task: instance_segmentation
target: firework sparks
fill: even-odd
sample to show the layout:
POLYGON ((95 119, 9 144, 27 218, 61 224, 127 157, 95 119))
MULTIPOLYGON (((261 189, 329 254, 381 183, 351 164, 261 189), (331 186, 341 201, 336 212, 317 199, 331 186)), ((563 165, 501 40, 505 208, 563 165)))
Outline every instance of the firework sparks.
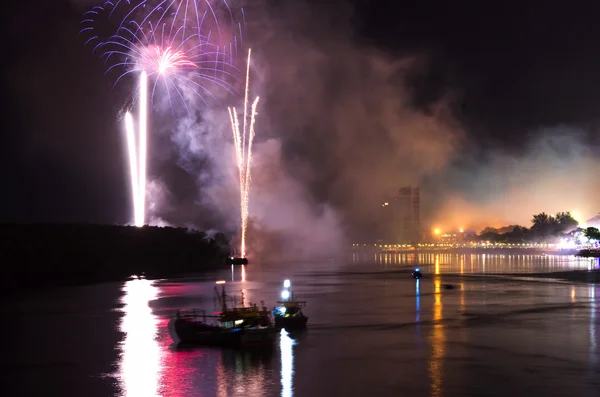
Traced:
POLYGON ((145 224, 146 178, 147 127, 147 73, 143 71, 140 78, 140 90, 139 107, 140 111, 139 118, 139 128, 138 133, 139 147, 136 148, 135 130, 133 119, 131 113, 127 112, 125 116, 125 123, 129 160, 132 191, 132 196, 134 211, 134 222, 136 226, 140 227, 145 224))
POLYGON ((228 108, 232 129, 238 169, 239 174, 240 194, 241 220, 241 236, 240 249, 241 257, 245 258, 246 254, 246 240, 249 210, 249 196, 251 184, 251 176, 252 146, 255 135, 255 117, 257 114, 256 109, 260 97, 256 97, 251 106, 250 123, 249 130, 247 130, 247 125, 248 115, 247 115, 249 87, 249 76, 251 51, 249 49, 246 78, 246 86, 244 104, 244 113, 243 128, 240 132, 240 127, 237 113, 235 108, 228 108))
MULTIPOLYGON (((148 105, 153 103, 157 92, 168 101, 172 112, 176 109, 173 105, 173 99, 180 98, 184 110, 191 114, 188 104, 193 97, 197 97, 208 106, 208 97, 218 102, 217 97, 224 92, 233 92, 237 69, 233 66, 238 46, 242 44, 242 24, 235 22, 234 13, 225 0, 216 1, 212 0, 115 0, 106 2, 101 6, 96 6, 84 14, 81 32, 89 36, 84 45, 92 45, 94 52, 99 52, 107 65, 106 73, 116 73, 115 85, 128 75, 141 75, 137 92, 139 99, 139 119, 137 123, 137 137, 132 115, 128 112, 125 116, 125 123, 134 210, 134 223, 138 226, 145 225, 148 105), (221 18, 229 18, 229 23, 222 25, 221 18)), ((241 18, 246 19, 241 9, 241 18)))
POLYGON ((217 7, 214 0, 144 0, 132 1, 118 0, 114 2, 107 1, 103 6, 97 6, 85 13, 81 31, 89 35, 85 45, 93 45, 94 52, 98 51, 107 65, 107 73, 116 72, 116 84, 128 75, 146 71, 152 83, 149 101, 153 104, 156 92, 161 91, 163 97, 167 99, 173 112, 173 100, 179 99, 189 114, 187 95, 195 96, 209 107, 209 99, 218 102, 217 97, 222 93, 233 93, 238 74, 234 64, 238 47, 242 42, 242 24, 235 22, 234 14, 226 0, 221 0, 221 6, 217 7), (104 34, 103 28, 116 21, 118 26, 104 34), (219 20, 225 17, 229 20, 225 27, 219 20))
POLYGON ((169 74, 172 73, 176 74, 180 71, 178 69, 186 67, 195 68, 196 64, 188 59, 185 53, 180 50, 174 51, 171 47, 163 48, 156 46, 149 46, 144 49, 144 52, 140 60, 140 66, 142 70, 153 71, 159 75, 169 74))

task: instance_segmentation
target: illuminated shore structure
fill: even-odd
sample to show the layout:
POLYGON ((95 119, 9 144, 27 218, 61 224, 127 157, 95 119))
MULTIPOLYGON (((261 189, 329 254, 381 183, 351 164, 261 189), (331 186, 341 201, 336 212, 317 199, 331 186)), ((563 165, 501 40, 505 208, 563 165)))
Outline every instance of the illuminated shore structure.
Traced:
POLYGON ((381 215, 380 219, 382 230, 381 240, 386 243, 399 244, 413 244, 421 241, 420 208, 420 188, 411 186, 401 186, 394 194, 386 196, 381 204, 381 215))

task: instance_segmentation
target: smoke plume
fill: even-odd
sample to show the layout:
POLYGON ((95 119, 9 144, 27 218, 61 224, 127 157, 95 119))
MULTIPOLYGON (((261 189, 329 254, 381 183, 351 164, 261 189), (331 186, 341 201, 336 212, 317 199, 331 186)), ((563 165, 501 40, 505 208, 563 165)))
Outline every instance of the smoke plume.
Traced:
POLYGON ((289 173, 308 189, 313 203, 327 205, 334 209, 346 235, 364 235, 373 224, 380 221, 377 212, 384 194, 407 184, 419 184, 421 180, 443 170, 459 149, 464 136, 461 126, 453 115, 454 96, 450 90, 431 100, 424 108, 414 104, 410 82, 428 68, 429 59, 426 53, 417 52, 398 57, 387 54, 357 40, 351 27, 352 7, 338 4, 334 11, 323 10, 323 5, 310 5, 286 2, 274 10, 262 10, 263 19, 251 25, 251 40, 259 60, 264 96, 262 112, 268 120, 261 119, 261 125, 269 125, 281 140, 284 163, 289 173))
MULTIPOLYGON (((262 96, 257 118, 257 136, 254 150, 253 185, 250 197, 250 213, 253 229, 265 236, 275 232, 287 239, 277 244, 291 255, 318 254, 337 252, 347 236, 365 231, 377 220, 377 211, 383 195, 405 184, 418 184, 424 178, 443 170, 460 147, 463 132, 451 109, 454 100, 450 92, 436 98, 423 109, 412 103, 408 79, 418 76, 420 70, 429 67, 426 54, 415 53, 400 57, 394 57, 358 42, 353 38, 351 26, 341 18, 334 24, 327 23, 330 15, 311 6, 289 2, 275 10, 254 6, 247 12, 248 32, 245 44, 254 48, 250 87, 252 96, 262 96)), ((196 117, 179 120, 172 136, 177 148, 178 164, 196 179, 198 213, 219 213, 219 222, 231 230, 239 227, 239 195, 230 128, 225 111, 205 110, 196 117)), ((351 8, 337 7, 338 15, 350 16, 351 8)), ((219 227, 196 217, 200 227, 219 227)), ((242 104, 238 98, 236 104, 239 110, 242 104)))
MULTIPOLYGON (((596 206, 598 165, 589 134, 597 132, 577 124, 596 120, 597 100, 594 34, 564 35, 555 27, 554 18, 546 18, 532 31, 530 18, 515 18, 510 10, 511 27, 501 18, 483 23, 471 5, 434 12, 406 9, 400 18, 390 8, 390 19, 377 17, 378 24, 393 23, 400 27, 389 41, 405 50, 393 54, 358 35, 356 25, 368 18, 343 1, 228 0, 231 8, 245 7, 246 23, 237 68, 244 69, 245 49, 253 47, 251 94, 261 96, 258 112, 253 189, 250 198, 252 248, 274 246, 302 254, 311 243, 334 248, 346 236, 372 238, 382 195, 406 184, 420 185, 424 225, 445 228, 477 228, 519 223, 527 226, 533 213, 572 210, 586 220, 600 210, 596 206), (443 78, 432 82, 431 75, 455 68, 458 82, 443 78), (470 113, 462 112, 460 122, 455 115, 467 92, 470 113), (540 36, 552 47, 538 49, 540 36), (482 153, 483 141, 494 147, 482 153), (555 56, 568 50, 568 58, 555 56)), ((23 215, 54 202, 34 218, 45 213, 62 220, 124 221, 129 211, 127 161, 114 161, 121 148, 122 123, 113 119, 133 87, 124 83, 110 93, 114 80, 104 76, 103 64, 79 36, 81 13, 99 2, 91 0, 71 0, 81 11, 54 3, 40 11, 39 4, 18 3, 20 14, 11 12, 11 28, 19 40, 8 40, 7 80, 12 89, 7 101, 21 109, 19 141, 25 163, 35 164, 41 180, 35 194, 26 190, 14 204, 42 196, 42 202, 23 205, 23 215)), ((209 109, 190 97, 186 103, 198 111, 182 118, 171 116, 171 110, 163 103, 153 114, 149 161, 151 222, 236 232, 239 227, 239 195, 227 106, 242 107, 243 87, 237 96, 220 97, 221 105, 209 109)), ((387 41, 381 31, 370 35, 374 41, 387 41)), ((564 18, 564 7, 557 10, 556 19, 564 18)), ((374 11, 386 14, 384 5, 374 11)), ((577 25, 584 30, 594 23, 577 25)))
POLYGON ((467 170, 456 171, 451 180, 469 181, 452 193, 452 186, 447 186, 448 197, 437 216, 441 227, 449 228, 466 227, 480 229, 486 226, 499 226, 519 224, 529 227, 534 214, 542 212, 553 213, 565 211, 571 211, 582 224, 600 210, 594 199, 600 192, 596 179, 600 169, 600 164, 592 146, 585 144, 587 130, 565 126, 551 128, 543 128, 533 134, 531 139, 524 137, 524 149, 520 155, 496 152, 488 157, 487 162, 467 170))

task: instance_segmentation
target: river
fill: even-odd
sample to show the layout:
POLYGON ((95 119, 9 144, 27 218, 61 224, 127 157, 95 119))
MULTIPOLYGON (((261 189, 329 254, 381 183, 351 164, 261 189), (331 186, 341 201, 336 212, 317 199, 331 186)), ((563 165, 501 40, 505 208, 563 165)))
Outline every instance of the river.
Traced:
POLYGON ((269 264, 256 263, 184 280, 139 280, 59 289, 31 294, 3 303, 2 310, 5 323, 5 352, 0 369, 7 396, 259 396, 527 396, 600 396, 600 322, 596 313, 600 285, 541 278, 531 279, 518 274, 599 268, 598 260, 567 256, 507 255, 454 254, 450 253, 408 255, 352 253, 349 258, 317 263, 269 264), (247 300, 275 305, 284 279, 290 279, 295 293, 308 302, 309 330, 293 340, 283 330, 273 354, 253 354, 223 349, 174 347, 167 331, 168 318, 177 308, 192 307, 212 309, 215 280, 226 280, 229 293, 243 292, 247 300), (410 277, 410 270, 418 265, 426 275, 418 283, 410 277))

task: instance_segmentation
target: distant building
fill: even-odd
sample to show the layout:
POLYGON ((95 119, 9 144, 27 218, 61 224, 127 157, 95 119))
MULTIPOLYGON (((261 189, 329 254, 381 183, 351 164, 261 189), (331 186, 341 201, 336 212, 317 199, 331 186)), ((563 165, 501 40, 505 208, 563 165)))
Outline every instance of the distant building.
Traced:
POLYGON ((439 241, 443 243, 452 244, 463 244, 475 240, 477 236, 477 232, 474 230, 463 230, 459 230, 448 232, 441 235, 439 241))
POLYGON ((420 242, 420 191, 419 187, 405 186, 399 188, 396 194, 391 195, 385 198, 381 205, 381 214, 380 223, 382 231, 382 239, 385 243, 392 244, 410 244, 420 242))

